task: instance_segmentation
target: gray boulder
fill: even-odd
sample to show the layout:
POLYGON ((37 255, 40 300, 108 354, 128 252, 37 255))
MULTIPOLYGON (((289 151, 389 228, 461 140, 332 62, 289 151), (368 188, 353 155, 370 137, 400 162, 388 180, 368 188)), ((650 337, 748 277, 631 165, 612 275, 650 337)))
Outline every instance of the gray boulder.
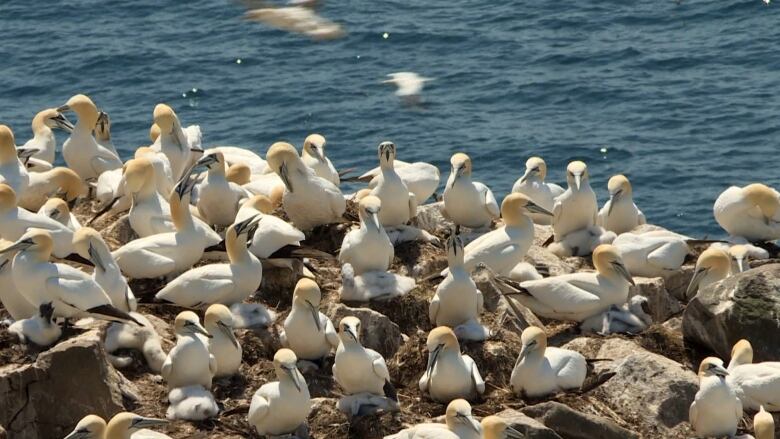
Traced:
POLYGON ((662 278, 652 278, 634 277, 636 286, 631 286, 629 290, 629 298, 638 295, 642 295, 648 299, 647 305, 649 309, 649 313, 655 323, 660 323, 666 321, 672 316, 682 311, 682 305, 677 299, 669 294, 662 278))
POLYGON ((522 434, 524 438, 533 439, 563 439, 557 433, 540 422, 532 418, 521 412, 511 409, 507 409, 495 415, 502 418, 513 428, 522 434))
POLYGON ((719 357, 728 361, 733 344, 744 337, 752 343, 756 362, 772 360, 776 361, 780 356, 780 340, 777 336, 780 326, 780 264, 772 264, 759 267, 730 277, 701 289, 689 303, 683 316, 683 334, 686 340, 703 345, 716 352, 719 357))
POLYGON ((399 326, 393 322, 385 315, 368 308, 352 308, 340 303, 331 303, 326 313, 337 327, 341 319, 348 316, 354 316, 361 320, 362 328, 362 334, 359 335, 362 345, 378 352, 386 359, 392 358, 398 350, 402 342, 401 332, 399 326))
POLYGON ((671 296, 684 303, 687 303, 691 298, 687 296, 686 291, 691 280, 695 269, 694 265, 684 265, 678 269, 664 276, 664 281, 666 289, 671 296))
POLYGON ((628 439, 640 437, 635 433, 621 427, 610 420, 593 415, 580 412, 558 402, 551 401, 523 408, 521 412, 541 422, 546 426, 552 429, 559 435, 567 439, 589 439, 593 438, 608 439, 628 439))

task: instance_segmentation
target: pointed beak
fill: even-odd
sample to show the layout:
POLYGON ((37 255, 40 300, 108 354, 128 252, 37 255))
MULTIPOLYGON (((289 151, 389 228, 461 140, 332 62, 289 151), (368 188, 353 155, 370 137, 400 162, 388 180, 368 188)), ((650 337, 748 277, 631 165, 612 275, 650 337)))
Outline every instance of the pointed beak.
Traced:
POLYGON ((66 112, 71 111, 71 109, 69 105, 65 104, 57 108, 57 112, 62 113, 66 112))
POLYGON ((245 220, 235 224, 233 226, 237 236, 245 233, 249 234, 251 229, 257 225, 262 218, 259 214, 255 214, 245 220))
POLYGON ((693 276, 686 290, 686 296, 691 296, 692 292, 696 291, 701 281, 708 271, 708 268, 697 268, 695 271, 693 276))
POLYGON ((520 352, 518 356, 517 363, 521 362, 527 356, 530 351, 530 350, 529 346, 524 344, 522 347, 520 352))
POLYGON ((632 285, 636 285, 634 280, 632 276, 623 263, 618 261, 613 261, 612 265, 617 272, 627 281, 632 285))
POLYGON ((580 174, 576 174, 574 175, 574 179, 576 190, 578 190, 579 192, 581 185, 581 176, 580 174))
POLYGON ((85 429, 80 429, 78 430, 74 430, 63 439, 88 439, 91 435, 91 433, 85 429))
POLYGON ((610 216, 615 204, 615 203, 622 193, 622 191, 618 191, 613 194, 610 194, 610 206, 607 213, 607 216, 610 216))
POLYGON ((233 332, 232 328, 219 320, 217 323, 220 331, 231 341, 235 348, 239 348, 239 343, 233 332))
POLYGON ((531 201, 529 201, 526 205, 526 209, 529 211, 533 213, 541 214, 549 216, 553 216, 553 213, 549 211, 535 203, 531 201))
POLYGON ((59 114, 51 119, 54 121, 56 127, 68 133, 72 133, 74 126, 63 114, 59 114))
POLYGON ((524 435, 515 429, 511 427, 507 427, 505 431, 505 436, 506 434, 507 439, 524 439, 525 437, 524 435))
POLYGON ((720 366, 716 365, 711 369, 715 375, 724 378, 729 375, 729 372, 724 368, 720 366))
POLYGON ((293 193, 293 187, 289 178, 288 171, 286 163, 282 163, 279 170, 279 176, 282 180, 285 186, 290 193, 293 193))
POLYGON ((205 328, 198 323, 189 323, 188 325, 191 329, 193 333, 200 334, 208 338, 212 338, 214 337, 210 334, 208 332, 205 328))
POLYGON ((0 250, 0 254, 16 251, 22 251, 32 246, 35 243, 31 239, 27 238, 28 239, 22 239, 18 241, 10 246, 4 249, 0 250))
POLYGON ((531 174, 535 172, 536 168, 532 168, 528 169, 528 167, 525 172, 521 178, 520 179, 520 183, 524 183, 531 175, 531 174))
POLYGON ((440 344, 430 353, 426 370, 429 378, 430 377, 435 366, 438 360, 438 358, 444 346, 443 344, 440 344))
POLYGON ((284 371, 290 378, 299 392, 301 391, 303 386, 299 378, 299 374, 295 366, 282 366, 284 371))
POLYGON ((352 328, 348 326, 346 326, 345 329, 344 329, 347 334, 352 337, 354 341, 359 342, 356 334, 352 328))
POLYGON ((314 149, 320 162, 325 162, 325 158, 324 151, 323 147, 321 146, 314 145, 314 149))
POLYGON ((217 157, 212 154, 210 154, 203 157, 195 163, 195 168, 210 168, 210 166, 218 161, 217 157))
POLYGON ((307 300, 306 303, 310 310, 313 319, 317 328, 318 332, 322 330, 319 317, 319 313, 318 309, 314 304, 307 300))
POLYGON ((17 151, 17 156, 25 163, 33 156, 40 151, 39 149, 35 148, 18 148, 17 151))
POLYGON ((88 250, 90 260, 96 265, 94 266, 104 272, 106 271, 106 266, 102 258, 96 248, 90 242, 88 250))
POLYGON ((174 189, 179 197, 180 200, 184 198, 184 195, 191 192, 195 185, 195 181, 191 177, 192 174, 189 172, 185 172, 184 176, 178 181, 174 189))
POLYGON ((132 428, 138 429, 159 426, 166 425, 170 422, 164 419, 140 417, 133 418, 132 424, 132 428))
POLYGON ((738 270, 740 273, 745 271, 745 263, 744 258, 741 257, 736 259, 738 270))

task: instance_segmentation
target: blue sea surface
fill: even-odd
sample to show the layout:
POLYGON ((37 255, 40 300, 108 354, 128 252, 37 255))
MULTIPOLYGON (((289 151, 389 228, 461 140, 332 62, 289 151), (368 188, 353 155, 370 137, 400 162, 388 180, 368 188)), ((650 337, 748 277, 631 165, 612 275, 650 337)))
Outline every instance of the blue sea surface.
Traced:
POLYGON ((635 200, 651 222, 699 237, 724 235, 712 217, 712 203, 725 187, 757 181, 780 187, 777 152, 780 142, 780 4, 759 1, 701 0, 630 2, 612 0, 492 2, 460 0, 414 2, 329 0, 319 14, 344 25, 348 35, 336 41, 317 42, 242 19, 244 6, 224 0, 106 2, 94 0, 39 2, 4 0, 0 3, 0 121, 13 127, 20 145, 31 136, 29 124, 36 111, 63 104, 72 94, 86 93, 112 117, 114 142, 126 159, 136 147, 147 144, 154 104, 171 103, 185 125, 200 124, 206 146, 238 144, 263 154, 272 142, 286 139, 299 147, 306 135, 316 131, 328 137, 327 152, 338 168, 367 169, 376 165, 376 146, 382 140, 394 140, 404 161, 424 160, 439 165, 446 180, 451 153, 465 151, 473 158, 475 179, 487 183, 500 199, 508 192, 531 154, 547 160, 550 180, 563 183, 566 163, 574 159, 585 160, 602 204, 606 199, 606 182, 611 175, 624 172, 634 184, 635 200), (381 80, 396 71, 412 71, 436 79, 425 88, 423 108, 405 108, 381 80))

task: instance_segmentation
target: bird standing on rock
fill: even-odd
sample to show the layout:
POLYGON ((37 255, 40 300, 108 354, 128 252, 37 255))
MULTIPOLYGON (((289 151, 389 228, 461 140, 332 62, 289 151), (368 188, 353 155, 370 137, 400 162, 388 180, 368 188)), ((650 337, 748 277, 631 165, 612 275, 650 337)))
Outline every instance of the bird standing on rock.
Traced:
POLYGON ((617 175, 609 179, 608 188, 610 198, 598 213, 598 225, 608 231, 612 231, 618 235, 632 230, 638 226, 646 223, 645 216, 637 207, 634 203, 632 196, 632 186, 628 179, 622 175, 617 175))
POLYGON ((543 330, 537 327, 531 326, 524 330, 521 337, 522 347, 511 376, 510 381, 513 392, 533 398, 541 397, 562 391, 581 388, 587 373, 587 366, 585 357, 574 351, 547 346, 547 337, 543 330))
POLYGON ((302 278, 296 283, 291 310, 284 322, 284 331, 282 335, 282 345, 291 349, 300 360, 310 360, 317 361, 328 355, 331 351, 339 347, 339 337, 330 319, 319 311, 321 296, 320 288, 312 279, 302 278))
POLYGON ((247 420, 254 427, 258 434, 271 436, 292 434, 304 424, 311 410, 311 401, 307 384, 297 367, 297 357, 290 349, 281 349, 274 354, 273 363, 276 376, 278 381, 265 384, 257 390, 252 398, 247 420))
POLYGON ((442 326, 434 329, 430 332, 427 341, 427 346, 429 353, 426 370, 419 381, 419 387, 422 392, 429 394, 432 399, 439 402, 448 402, 458 398, 469 399, 479 397, 485 390, 485 383, 481 376, 476 364, 470 356, 461 354, 460 347, 458 340, 454 333, 450 328, 442 326))
POLYGON ((394 143, 386 141, 379 144, 378 151, 381 173, 377 184, 370 193, 380 199, 383 207, 378 216, 381 224, 385 227, 403 226, 412 218, 416 216, 417 204, 416 198, 396 172, 394 168, 394 161, 396 157, 396 147, 394 143))
POLYGON ((457 225, 474 229, 485 229, 489 228, 493 220, 499 217, 500 211, 496 200, 491 190, 481 182, 473 182, 471 178, 472 170, 472 161, 468 155, 461 153, 455 153, 450 160, 452 169, 443 194, 444 208, 442 215, 449 218, 457 225))
POLYGON ((339 173, 329 159, 325 154, 325 148, 326 140, 321 134, 310 134, 304 141, 303 148, 301 152, 301 158, 304 164, 313 170, 316 175, 329 181, 339 187, 340 181, 339 173))
MULTIPOLYGON (((525 195, 535 203, 546 210, 551 211, 554 209, 555 198, 564 193, 564 189, 557 184, 544 182, 548 171, 545 161, 539 157, 531 157, 526 162, 526 170, 523 176, 516 181, 512 189, 512 193, 521 193, 525 195)), ((548 215, 533 213, 530 216, 534 223, 544 225, 549 225, 552 221, 552 217, 548 215)))
POLYGON ((394 248, 379 219, 382 209, 382 201, 371 194, 360 199, 358 206, 358 212, 360 220, 360 227, 347 233, 342 241, 341 249, 338 256, 339 260, 342 264, 348 263, 352 266, 356 275, 371 271, 385 271, 389 269, 394 257, 394 248))
POLYGON ((207 331, 212 337, 208 339, 208 349, 212 356, 216 359, 217 365, 217 370, 214 377, 224 377, 238 374, 242 359, 242 348, 233 331, 234 319, 229 309, 223 305, 219 304, 212 304, 206 311, 204 318, 204 324, 207 331))

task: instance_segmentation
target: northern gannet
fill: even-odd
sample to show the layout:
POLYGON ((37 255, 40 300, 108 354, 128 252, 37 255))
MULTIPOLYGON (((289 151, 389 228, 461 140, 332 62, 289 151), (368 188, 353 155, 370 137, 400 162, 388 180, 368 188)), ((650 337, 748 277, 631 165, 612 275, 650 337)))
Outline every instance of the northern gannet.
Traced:
POLYGON ((581 332, 586 333, 597 333, 601 335, 606 335, 618 333, 629 334, 637 334, 648 328, 653 322, 650 312, 647 297, 639 295, 635 295, 630 298, 627 303, 620 306, 616 305, 611 306, 600 314, 597 314, 586 319, 581 322, 580 327, 581 332))
POLYGON ((248 196, 248 192, 238 185, 227 181, 225 173, 226 169, 224 157, 221 153, 217 152, 203 156, 196 164, 196 168, 202 166, 208 168, 207 177, 199 184, 197 205, 200 215, 208 225, 224 227, 233 223, 239 208, 240 202, 248 196))
POLYGON ((72 111, 77 114, 78 120, 70 136, 64 143, 62 149, 63 157, 68 167, 74 171, 84 180, 95 179, 101 174, 106 171, 122 167, 122 163, 119 157, 112 151, 98 144, 93 136, 93 131, 98 120, 99 114, 95 105, 88 96, 80 94, 72 97, 62 106, 56 110, 60 112, 72 111))
POLYGON ((378 184, 371 190, 371 194, 381 199, 382 209, 379 213, 378 217, 382 226, 403 226, 412 218, 416 216, 417 204, 415 195, 411 193, 406 185, 394 170, 393 165, 396 155, 396 146, 391 142, 386 141, 379 144, 378 151, 381 172, 378 184))
POLYGON ((518 283, 520 288, 512 296, 539 316, 559 320, 582 321, 607 309, 612 305, 620 305, 626 303, 630 286, 635 284, 632 277, 623 263, 619 252, 613 245, 605 244, 596 248, 593 253, 593 262, 597 272, 580 272, 518 283))
POLYGON ((200 128, 197 126, 188 127, 187 132, 183 129, 179 120, 173 109, 169 106, 161 103, 155 106, 153 113, 154 126, 155 124, 161 132, 151 147, 156 151, 161 152, 167 156, 169 160, 174 179, 177 180, 181 178, 190 165, 192 160, 192 153, 191 148, 200 149, 200 128))
POLYGON ((16 196, 15 192, 7 185, 0 183, 0 236, 8 240, 17 240, 31 228, 45 229, 49 232, 54 246, 51 251, 57 258, 65 258, 73 252, 72 244, 73 232, 67 227, 51 218, 17 207, 16 196))
POLYGON ((61 327, 57 323, 53 321, 53 315, 54 309, 51 302, 40 305, 38 313, 31 317, 15 321, 8 329, 9 332, 16 335, 23 344, 31 343, 43 347, 49 346, 57 341, 60 337, 62 333, 61 327))
POLYGON ((346 201, 338 188, 330 182, 315 175, 313 171, 305 165, 292 145, 282 142, 277 142, 270 147, 267 154, 268 164, 284 183, 283 207, 293 225, 306 232, 317 226, 341 221, 346 208, 346 201))
POLYGON ((754 417, 753 421, 754 431, 756 439, 775 439, 775 425, 773 416, 765 410, 763 406, 761 406, 759 412, 754 417))
POLYGON ((338 172, 333 165, 330 160, 325 154, 325 148, 326 140, 321 134, 311 134, 305 138, 301 154, 301 158, 304 164, 313 170, 316 175, 329 181, 337 186, 340 184, 340 177, 338 172))
POLYGON ((47 202, 43 204, 37 212, 37 214, 49 217, 64 225, 74 232, 82 227, 75 215, 71 213, 67 203, 63 200, 59 198, 50 198, 47 202))
POLYGON ((369 394, 385 397, 397 402, 396 391, 391 382, 386 363, 382 355, 371 349, 366 348, 360 343, 361 329, 361 321, 352 315, 344 318, 339 322, 339 331, 338 335, 340 342, 336 351, 335 361, 332 370, 334 378, 347 395, 369 394))
POLYGON ((704 359, 700 365, 698 373, 699 379, 699 389, 689 410, 689 418, 691 425, 698 436, 705 437, 719 437, 723 436, 734 437, 743 413, 742 404, 734 391, 726 382, 726 378, 730 373, 724 369, 721 359, 709 357, 704 359))
POLYGON ((100 110, 98 113, 98 118, 94 130, 94 136, 97 143, 104 148, 111 151, 118 156, 118 153, 111 139, 111 124, 109 114, 100 110))
POLYGON ((236 215, 235 222, 240 222, 254 216, 261 218, 257 224, 257 228, 251 239, 249 247, 250 252, 261 259, 268 259, 277 251, 287 246, 299 247, 301 242, 305 239, 304 233, 282 219, 272 215, 273 207, 271 200, 263 195, 254 195, 243 202, 236 215))
MULTIPOLYGON (((34 305, 28 301, 26 297, 18 290, 13 280, 12 262, 15 252, 11 251, 0 256, 0 301, 13 320, 19 320, 35 316, 38 311, 34 305)), ((8 247, 14 244, 13 242, 0 238, 0 250, 8 247)))
POLYGON ((206 311, 204 318, 205 329, 213 336, 208 339, 208 346, 209 352, 213 355, 217 362, 217 370, 214 376, 219 377, 231 376, 238 374, 242 359, 242 350, 241 346, 233 332, 233 316, 228 308, 220 304, 212 304, 206 311))
MULTIPOLYGON (((727 370, 731 371, 734 367, 745 364, 753 364, 753 358, 754 352, 751 344, 747 339, 742 339, 733 345, 731 355, 731 359, 728 365, 727 370)), ((773 361, 771 362, 762 362, 763 365, 780 368, 780 361, 773 361)))
POLYGON ((56 154, 56 140, 53 129, 61 129, 67 133, 71 133, 75 127, 63 115, 54 108, 43 110, 36 114, 32 121, 32 126, 33 138, 27 141, 20 149, 34 151, 31 157, 50 163, 54 163, 56 154))
POLYGON ((347 233, 344 237, 338 257, 342 264, 348 263, 352 266, 354 273, 358 275, 371 271, 388 271, 394 257, 394 248, 379 219, 383 207, 380 199, 372 194, 361 198, 358 206, 360 222, 360 227, 347 233))
POLYGON ((30 228, 20 239, 0 252, 18 251, 12 262, 13 279, 18 289, 30 303, 37 307, 45 303, 52 303, 55 316, 68 318, 88 315, 107 320, 134 320, 130 315, 113 305, 111 300, 104 290, 87 274, 68 265, 49 262, 53 245, 52 235, 45 229, 30 228))
POLYGON ((420 94, 426 82, 434 80, 434 78, 423 77, 414 72, 396 72, 385 75, 390 78, 382 82, 386 84, 394 84, 397 88, 395 95, 401 99, 404 104, 409 105, 419 105, 421 102, 420 94))
POLYGON ((171 439, 168 435, 145 429, 148 427, 167 425, 168 421, 163 419, 149 418, 141 416, 128 412, 122 412, 113 416, 106 426, 105 435, 106 439, 171 439))
POLYGON ((167 419, 177 419, 191 421, 201 421, 207 419, 216 417, 219 412, 219 408, 213 394, 206 388, 198 384, 188 386, 175 388, 169 391, 168 396, 169 406, 166 412, 167 419))
POLYGON ((526 437, 517 430, 511 427, 506 420, 497 416, 488 416, 482 419, 481 424, 483 435, 483 439, 522 439, 526 437))
POLYGON ((441 402, 448 402, 458 398, 469 399, 479 397, 485 390, 485 383, 481 376, 476 364, 470 356, 461 354, 459 342, 453 331, 449 328, 442 326, 434 329, 430 332, 427 341, 427 347, 429 352, 426 370, 419 381, 419 387, 422 392, 429 394, 432 399, 441 402))
POLYGON ((612 243, 619 251, 626 267, 632 275, 646 277, 658 277, 668 275, 682 266, 691 250, 687 242, 688 238, 672 232, 662 231, 653 231, 639 234, 629 232, 620 234, 612 243))
POLYGON ((129 349, 136 350, 141 352, 150 370, 158 375, 167 356, 162 347, 161 338, 152 324, 144 315, 136 312, 131 312, 130 315, 142 325, 114 322, 106 330, 104 346, 111 362, 117 368, 126 367, 132 364, 133 360, 131 356, 120 356, 113 354, 121 349, 129 349))
POLYGON ((632 196, 632 186, 628 179, 623 175, 614 175, 608 182, 608 189, 610 198, 598 213, 598 217, 597 224, 607 230, 615 233, 618 235, 632 230, 638 226, 646 223, 645 216, 637 207, 634 203, 632 196))
POLYGON ((532 325, 524 330, 521 337, 522 347, 511 375, 510 381, 512 388, 515 393, 533 398, 541 397, 563 391, 581 388, 587 373, 586 359, 579 352, 547 346, 547 337, 543 330, 532 325))
POLYGON ((697 261, 695 271, 686 291, 687 297, 692 297, 692 293, 729 276, 731 271, 731 260, 729 255, 724 251, 718 248, 710 248, 701 253, 697 261))
MULTIPOLYGON (((525 162, 526 170, 523 176, 516 181, 511 192, 522 193, 537 204, 548 211, 552 211, 554 206, 555 198, 564 193, 564 189, 558 185, 553 183, 546 183, 547 167, 543 159, 539 157, 531 157, 525 162)), ((547 215, 537 214, 530 214, 532 221, 537 224, 548 225, 552 223, 552 217, 547 215)))
POLYGON ((311 410, 311 402, 307 383, 297 367, 297 357, 290 349, 280 349, 274 356, 273 362, 276 375, 278 381, 265 384, 257 390, 252 398, 247 419, 250 425, 254 427, 258 434, 272 436, 290 434, 296 431, 305 422, 311 410))
POLYGON ((739 340, 732 349, 732 358, 728 366, 728 374, 726 382, 735 392, 745 409, 756 410, 765 407, 770 411, 780 411, 780 362, 769 362, 753 363, 753 348, 747 340, 739 340))
POLYGON ((108 295, 114 306, 126 312, 135 311, 137 304, 136 299, 126 280, 122 274, 119 266, 111 253, 110 249, 101 236, 96 230, 88 227, 82 227, 74 233, 73 243, 74 249, 80 256, 94 263, 93 279, 108 295))
POLYGON ((321 296, 320 288, 312 279, 302 278, 297 283, 294 290, 291 310, 283 324, 282 345, 292 350, 300 360, 319 360, 327 355, 339 346, 339 337, 330 319, 324 314, 319 311, 321 296))
POLYGON ((105 439, 106 422, 100 417, 96 415, 87 415, 80 420, 75 427, 64 439, 105 439))
POLYGON ((473 182, 471 178, 472 170, 472 161, 468 155, 461 153, 455 153, 450 160, 452 169, 443 194, 444 206, 443 215, 451 220, 457 225, 475 229, 489 228, 493 220, 498 218, 500 214, 499 206, 491 190, 481 182, 473 182))
POLYGON ((465 399, 455 399, 448 403, 445 414, 445 423, 428 423, 420 424, 410 427, 392 435, 385 436, 385 439, 481 439, 483 431, 482 427, 478 421, 473 417, 470 404, 465 399))
POLYGON ((774 189, 758 182, 741 188, 733 185, 719 195, 714 204, 713 210, 716 221, 732 237, 742 238, 752 242, 761 241, 772 241, 780 238, 780 194, 774 189))
POLYGON ((727 250, 729 255, 732 259, 732 274, 740 273, 750 269, 750 261, 753 259, 769 259, 769 252, 766 250, 751 244, 737 244, 735 245, 730 245, 727 250))
POLYGON ((4 125, 0 125, 0 182, 9 186, 17 193, 22 195, 27 191, 29 184, 29 175, 25 166, 18 157, 15 142, 14 134, 8 126, 4 125))
POLYGON ((202 153, 206 155, 218 152, 222 153, 228 167, 238 164, 246 165, 250 170, 251 176, 256 176, 274 172, 269 167, 266 161, 257 154, 246 148, 234 146, 219 146, 207 149, 202 153))
POLYGON ((68 168, 62 167, 57 167, 50 170, 41 172, 33 172, 29 174, 29 184, 26 190, 21 195, 18 202, 20 207, 33 211, 40 209, 51 197, 60 197, 68 203, 72 205, 78 197, 87 194, 87 188, 77 174, 68 168))
MULTIPOLYGON (((438 168, 430 163, 422 162, 416 162, 410 163, 395 159, 393 164, 395 171, 401 179, 406 185, 410 192, 414 194, 419 205, 432 196, 438 187, 440 180, 440 173, 438 168)), ((373 189, 381 179, 381 167, 378 166, 358 177, 359 181, 368 182, 369 188, 373 189)))
POLYGON ((210 353, 204 340, 212 337, 200 323, 198 316, 194 312, 185 311, 178 314, 175 319, 174 328, 177 340, 176 344, 171 350, 161 368, 161 375, 166 382, 169 390, 194 385, 200 385, 207 389, 211 389, 212 379, 217 371, 217 361, 210 353))
POLYGON ((229 263, 204 265, 185 272, 170 282, 155 295, 157 299, 172 302, 184 307, 195 307, 215 303, 230 305, 241 302, 257 290, 262 280, 262 263, 247 250, 247 236, 255 232, 258 217, 251 217, 246 220, 230 226, 226 233, 226 245, 229 263))

